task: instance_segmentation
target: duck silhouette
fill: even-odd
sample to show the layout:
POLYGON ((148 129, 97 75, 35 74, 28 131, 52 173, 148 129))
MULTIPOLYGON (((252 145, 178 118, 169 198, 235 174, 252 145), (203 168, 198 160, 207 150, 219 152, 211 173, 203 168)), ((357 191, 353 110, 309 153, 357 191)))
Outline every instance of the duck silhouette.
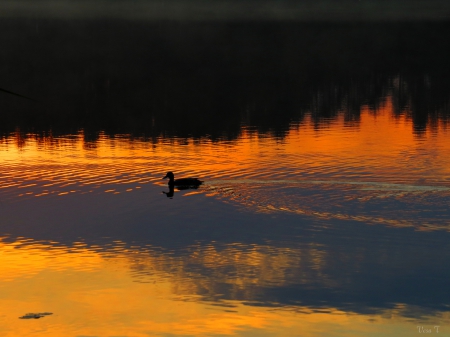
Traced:
POLYGON ((168 172, 164 178, 163 179, 169 178, 169 182, 168 183, 169 187, 173 187, 175 186, 179 189, 198 188, 203 182, 196 178, 188 178, 174 179, 174 175, 173 172, 168 172))

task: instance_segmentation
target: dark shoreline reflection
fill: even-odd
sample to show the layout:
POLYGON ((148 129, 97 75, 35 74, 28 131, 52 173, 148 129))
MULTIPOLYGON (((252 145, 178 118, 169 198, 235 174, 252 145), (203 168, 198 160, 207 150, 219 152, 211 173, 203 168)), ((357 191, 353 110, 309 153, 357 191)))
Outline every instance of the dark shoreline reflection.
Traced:
POLYGON ((162 136, 227 138, 236 139, 242 125, 254 126, 258 132, 269 132, 278 137, 284 137, 292 123, 302 123, 306 114, 311 114, 316 124, 343 116, 348 125, 358 126, 362 107, 368 107, 375 115, 389 96, 393 97, 395 116, 405 115, 413 121, 415 133, 419 134, 449 120, 450 112, 450 95, 448 59, 450 59, 449 22, 300 23, 288 22, 228 22, 212 23, 160 22, 156 23, 107 20, 5 19, 0 23, 2 44, 0 74, 3 80, 0 87, 37 99, 41 104, 0 92, 1 132, 6 134, 18 129, 24 132, 51 132, 55 135, 76 133, 80 128, 95 136, 101 130, 108 134, 124 133, 151 137, 162 136))

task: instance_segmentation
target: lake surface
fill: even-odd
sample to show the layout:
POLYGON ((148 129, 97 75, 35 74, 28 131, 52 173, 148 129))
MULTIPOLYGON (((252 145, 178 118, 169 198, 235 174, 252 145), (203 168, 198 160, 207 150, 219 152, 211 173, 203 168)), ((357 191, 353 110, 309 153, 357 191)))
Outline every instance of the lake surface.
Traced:
POLYGON ((450 93, 448 60, 450 56, 447 21, 355 22, 229 21, 212 22, 101 18, 60 18, 39 13, 1 20, 1 87, 34 100, 0 92, 0 264, 0 335, 5 336, 373 336, 447 335, 450 330, 450 293, 448 289, 450 254, 450 93), (170 191, 163 177, 170 170, 178 177, 196 176, 205 182, 200 188, 170 191), (43 314, 39 319, 18 319, 28 313, 43 314))

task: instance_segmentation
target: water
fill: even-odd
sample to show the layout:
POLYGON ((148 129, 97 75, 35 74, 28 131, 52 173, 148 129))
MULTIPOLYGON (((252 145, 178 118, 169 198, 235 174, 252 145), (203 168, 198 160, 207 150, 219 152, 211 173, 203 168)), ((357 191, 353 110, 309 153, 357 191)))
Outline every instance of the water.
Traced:
POLYGON ((2 52, 2 88, 38 100, 38 102, 1 92, 0 185, 0 335, 6 336, 405 336, 417 334, 448 334, 450 324, 448 282, 450 212, 449 101, 447 60, 450 53, 445 22, 373 22, 369 24, 337 22, 197 22, 167 22, 110 18, 73 18, 69 20, 65 17, 23 17, 2 21, 2 52), (175 190, 172 196, 163 177, 170 169, 177 177, 192 176, 205 181, 198 189, 175 190))
POLYGON ((393 122, 388 111, 376 116, 362 113, 360 126, 348 130, 343 120, 319 130, 308 119, 301 125, 294 125, 283 140, 266 135, 257 136, 244 127, 238 139, 230 141, 159 139, 154 143, 121 135, 112 138, 101 133, 94 146, 87 146, 83 134, 45 139, 30 135, 23 141, 14 133, 2 141, 1 211, 2 215, 2 334, 7 335, 34 333, 61 335, 150 334, 211 335, 219 334, 244 335, 298 335, 299 329, 306 329, 310 335, 357 335, 365 332, 411 335, 418 324, 445 327, 448 322, 447 278, 449 214, 447 207, 450 197, 447 130, 415 137, 409 121, 393 122), (199 189, 176 191, 172 199, 161 193, 169 189, 161 179, 167 170, 173 168, 178 176, 198 176, 206 181, 199 189), (27 312, 52 311, 53 315, 32 323, 13 320, 27 312), (386 140, 391 146, 382 146, 373 138, 386 140))

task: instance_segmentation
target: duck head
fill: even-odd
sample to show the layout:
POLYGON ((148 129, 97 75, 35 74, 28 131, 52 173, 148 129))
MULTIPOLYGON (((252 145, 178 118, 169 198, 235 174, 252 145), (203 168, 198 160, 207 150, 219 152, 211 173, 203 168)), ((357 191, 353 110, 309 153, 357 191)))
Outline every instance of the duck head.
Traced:
POLYGON ((170 178, 169 179, 170 181, 174 181, 174 174, 171 172, 167 172, 166 176, 162 179, 170 178))

